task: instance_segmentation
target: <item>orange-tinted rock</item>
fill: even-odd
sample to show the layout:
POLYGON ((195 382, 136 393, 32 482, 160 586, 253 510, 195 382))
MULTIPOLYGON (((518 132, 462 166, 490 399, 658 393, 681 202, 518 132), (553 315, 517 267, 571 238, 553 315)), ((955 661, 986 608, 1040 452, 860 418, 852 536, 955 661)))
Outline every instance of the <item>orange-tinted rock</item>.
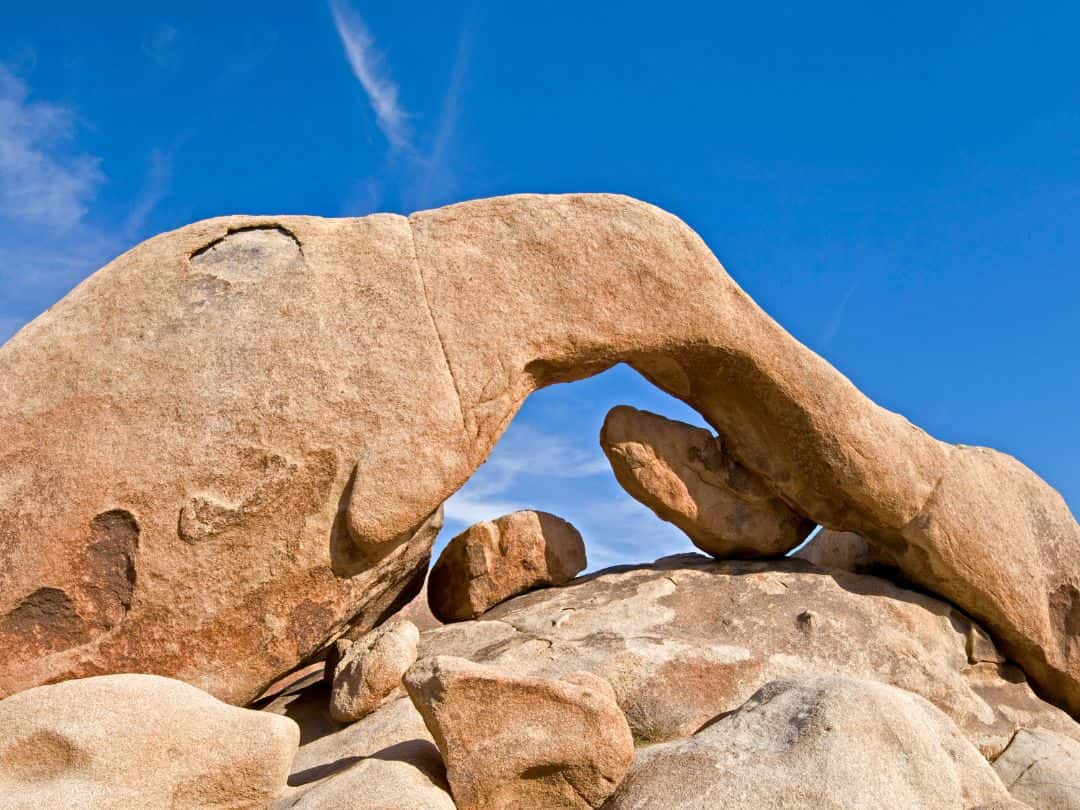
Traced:
POLYGON ((779 556, 797 546, 814 529, 814 524, 791 510, 760 477, 743 467, 725 450, 723 440, 708 431, 628 406, 617 406, 608 413, 599 440, 619 483, 629 494, 684 531, 697 547, 715 556, 745 558, 779 556))
POLYGON ((608 682, 584 671, 558 680, 520 677, 453 657, 421 659, 405 676, 406 689, 441 751, 454 803, 462 810, 503 810, 507 808, 597 808, 614 792, 633 760, 633 738, 608 682))
POLYGON ((586 567, 585 547, 580 533, 568 522, 548 513, 524 510, 495 519, 474 524, 450 541, 431 570, 427 581, 429 605, 433 614, 442 622, 459 621, 476 617, 503 600, 538 587, 561 584, 569 580, 586 567))

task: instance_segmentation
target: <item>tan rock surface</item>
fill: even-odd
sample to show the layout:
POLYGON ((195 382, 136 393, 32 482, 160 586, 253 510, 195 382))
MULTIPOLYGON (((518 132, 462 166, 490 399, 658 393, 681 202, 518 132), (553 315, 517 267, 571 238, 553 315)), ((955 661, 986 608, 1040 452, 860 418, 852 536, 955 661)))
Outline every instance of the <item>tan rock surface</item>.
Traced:
POLYGON ((0 808, 7 810, 38 810, 45 808, 72 810, 167 808, 264 808, 284 787, 299 737, 297 725, 286 717, 231 707, 186 684, 161 677, 141 675, 112 675, 35 688, 0 701, 0 808))
POLYGON ((384 810, 453 807, 440 754, 421 717, 401 688, 394 693, 398 695, 355 723, 339 724, 331 718, 328 710, 330 686, 326 682, 313 684, 275 700, 264 709, 296 720, 301 730, 301 746, 294 759, 288 787, 272 806, 273 810, 297 807, 358 807, 384 810))
POLYGON ((599 441, 619 483, 630 495, 653 510, 659 517, 680 527, 700 549, 720 558, 745 558, 779 556, 800 544, 816 525, 791 510, 759 477, 734 460, 725 449, 723 439, 703 429, 627 406, 617 406, 607 414, 599 441))
POLYGON ((612 810, 643 810, 664 807, 699 810, 728 807, 751 807, 763 810, 822 808, 920 808, 924 810, 963 810, 1009 798, 995 772, 943 713, 918 696, 879 683, 829 676, 816 676, 770 682, 735 712, 720 719, 688 740, 661 744, 639 751, 632 770, 606 807, 612 810))
POLYGON ((408 620, 395 619, 352 642, 340 653, 340 657, 333 669, 330 705, 330 714, 337 722, 353 722, 370 713, 395 690, 400 688, 403 675, 416 660, 420 631, 408 620))
POLYGON ((528 808, 599 808, 619 784, 633 759, 633 739, 609 684, 589 672, 576 673, 559 680, 516 677, 499 670, 451 657, 421 659, 405 676, 406 689, 433 736, 446 766, 447 779, 457 807, 463 810, 524 810, 528 808))
POLYGON ((446 787, 428 773, 442 768, 438 751, 428 743, 425 748, 418 748, 410 754, 398 750, 385 759, 377 755, 365 758, 333 777, 312 786, 306 791, 292 799, 274 805, 275 810, 290 808, 309 810, 455 810, 455 805, 446 787))
POLYGON ((1078 810, 1080 806, 1080 741, 1044 729, 1025 729, 1018 732, 1006 750, 994 761, 993 766, 1012 796, 1035 810, 1078 810))
POLYGON ((474 618, 505 599, 538 587, 561 584, 571 579, 586 567, 585 547, 580 534, 569 522, 551 514, 525 509, 490 521, 480 521, 452 539, 431 569, 427 582, 429 605, 434 616, 444 623, 474 618))
POLYGON ((854 573, 888 576, 895 574, 897 566, 887 551, 874 547, 858 534, 822 529, 810 542, 792 556, 809 562, 821 568, 835 568, 854 573))
POLYGON ((678 219, 646 204, 611 195, 519 196, 468 202, 403 218, 384 214, 358 219, 236 217, 205 221, 146 241, 104 268, 0 348, 0 441, 0 695, 57 678, 135 669, 176 676, 241 703, 354 625, 372 628, 423 565, 427 540, 407 541, 484 460, 526 396, 541 386, 583 378, 624 361, 704 415, 738 463, 759 475, 796 511, 822 525, 856 532, 891 552, 910 578, 953 601, 983 623, 1047 694, 1080 715, 1080 576, 1080 528, 1059 495, 1019 463, 988 451, 951 448, 874 404, 834 369, 783 331, 732 281, 700 238, 678 219))
POLYGON ((1019 727, 1043 726, 1080 739, 1080 726, 1060 710, 1037 698, 1015 667, 1007 665, 979 627, 945 603, 874 577, 818 569, 798 560, 716 562, 695 554, 662 559, 652 566, 611 570, 576 580, 562 587, 534 592, 503 603, 476 621, 448 625, 422 635, 419 656, 455 655, 524 675, 554 677, 585 669, 609 681, 639 743, 690 735, 719 714, 735 709, 768 681, 817 672, 875 680, 917 693, 941 708, 988 758, 999 754, 1019 727))

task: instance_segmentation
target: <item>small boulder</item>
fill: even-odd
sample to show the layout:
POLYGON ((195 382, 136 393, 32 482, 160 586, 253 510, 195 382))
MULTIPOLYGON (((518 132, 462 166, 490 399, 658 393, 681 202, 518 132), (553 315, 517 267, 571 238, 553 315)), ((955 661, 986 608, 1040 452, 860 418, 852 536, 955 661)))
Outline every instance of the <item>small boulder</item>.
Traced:
POLYGON ((833 568, 859 574, 869 574, 895 578, 898 571, 895 561, 885 550, 874 547, 858 534, 850 532, 843 532, 824 528, 802 548, 791 556, 805 560, 820 568, 833 568))
POLYGON ((102 808, 121 810, 128 808, 265 808, 284 787, 299 740, 299 729, 293 721, 277 715, 232 707, 185 683, 153 675, 121 674, 76 680, 34 688, 0 701, 0 808, 7 810, 102 808))
POLYGON ((560 680, 511 676, 500 670, 452 657, 435 657, 421 660, 406 673, 405 686, 442 754, 453 799, 461 810, 503 810, 507 808, 597 808, 612 794, 630 767, 634 754, 632 733, 607 681, 586 672, 575 673, 560 680))
POLYGON ((1020 729, 1008 747, 994 762, 993 766, 1014 799, 1036 810, 1080 810, 1080 742, 1045 729, 1020 729))
POLYGON ((584 542, 578 530, 565 520, 544 512, 524 510, 503 516, 493 521, 483 521, 473 525, 452 539, 431 570, 428 580, 428 595, 431 612, 443 623, 475 618, 501 601, 539 587, 557 585, 567 582, 586 567, 584 542))
POLYGON ((779 556, 797 546, 813 529, 815 524, 793 510, 766 485, 763 479, 740 464, 727 452, 722 437, 714 436, 710 431, 627 406, 617 406, 608 413, 599 440, 620 485, 633 497, 685 532, 697 547, 719 558, 749 558, 779 556))
POLYGON ((340 641, 334 647, 336 662, 333 668, 330 707, 331 717, 338 722, 353 722, 370 713, 401 684, 403 675, 416 660, 420 632, 412 622, 405 620, 395 620, 372 631, 352 642, 340 641))
POLYGON ((627 810, 662 807, 701 810, 724 807, 752 807, 770 810, 822 807, 841 809, 897 807, 931 810, 962 810, 1008 800, 1009 796, 993 769, 942 712, 920 697, 884 684, 833 676, 810 676, 768 683, 736 711, 713 722, 689 739, 655 745, 639 751, 632 770, 605 808, 627 810))

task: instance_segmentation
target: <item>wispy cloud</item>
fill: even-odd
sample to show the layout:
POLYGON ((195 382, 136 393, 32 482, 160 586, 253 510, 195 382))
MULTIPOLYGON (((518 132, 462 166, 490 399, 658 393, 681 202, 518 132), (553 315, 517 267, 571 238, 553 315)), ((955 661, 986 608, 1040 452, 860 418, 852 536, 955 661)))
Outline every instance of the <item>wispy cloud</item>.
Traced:
POLYGON ((611 566, 632 563, 647 563, 668 555, 698 551, 687 536, 674 525, 661 520, 650 510, 627 494, 621 492, 613 497, 595 500, 575 514, 576 524, 586 539, 589 570, 593 571, 611 566))
POLYGON ((71 109, 58 105, 32 100, 26 83, 0 64, 0 218, 24 226, 43 227, 63 231, 73 229, 83 222, 89 202, 105 179, 98 157, 81 154, 71 154, 66 150, 75 137, 77 118, 71 109))
POLYGON ((329 4, 334 23, 353 73, 366 94, 374 111, 377 124, 393 147, 400 148, 408 145, 406 122, 407 115, 399 103, 397 86, 384 68, 382 55, 376 50, 374 38, 359 14, 345 0, 330 0, 329 4))
POLYGON ((141 238, 144 234, 145 228, 150 215, 166 195, 171 185, 173 173, 173 151, 156 147, 151 153, 148 170, 143 186, 124 222, 123 229, 125 237, 132 239, 141 238))
POLYGON ((455 181, 450 152, 457 130, 458 122, 463 109, 466 72, 471 44, 471 31, 467 25, 461 32, 446 90, 443 96, 440 114, 429 154, 426 160, 415 201, 410 199, 411 207, 422 208, 447 202, 446 198, 453 193, 455 181))
POLYGON ((0 344, 48 304, 66 293, 77 282, 144 236, 149 215, 165 194, 171 179, 171 151, 154 151, 143 188, 124 219, 108 227, 88 216, 98 191, 106 180, 99 158, 75 150, 79 119, 75 109, 34 99, 26 82, 5 65, 0 63, 0 281, 6 294, 0 299, 0 344))
POLYGON ((537 479, 574 479, 609 474, 610 467, 598 450, 594 453, 587 452, 566 437, 544 433, 530 426, 515 423, 508 429, 487 461, 462 488, 445 503, 446 520, 466 524, 491 519, 516 510, 536 506, 518 490, 518 484, 527 483, 538 489, 537 479))
POLYGON ((833 340, 841 327, 845 314, 848 303, 856 291, 858 284, 853 284, 846 292, 841 299, 823 333, 818 343, 818 348, 824 350, 833 340))
POLYGON ((423 117, 406 112, 400 103, 398 86, 369 28, 347 0, 328 0, 329 9, 348 62, 374 113, 376 123, 386 137, 390 147, 384 164, 375 175, 355 184, 348 190, 341 210, 344 215, 363 215, 385 207, 405 211, 414 211, 450 202, 457 189, 456 167, 462 162, 454 156, 459 150, 455 142, 460 118, 464 109, 467 69, 471 49, 472 29, 468 23, 462 26, 437 115, 427 118, 434 126, 423 127, 423 117))

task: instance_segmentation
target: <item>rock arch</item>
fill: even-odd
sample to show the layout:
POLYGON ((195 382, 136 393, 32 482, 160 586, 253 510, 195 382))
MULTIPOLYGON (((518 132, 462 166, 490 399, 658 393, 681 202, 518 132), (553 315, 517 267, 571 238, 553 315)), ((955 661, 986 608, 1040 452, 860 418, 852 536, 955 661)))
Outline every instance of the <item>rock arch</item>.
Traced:
POLYGON ((111 507, 140 515, 140 577, 130 610, 119 625, 84 646, 43 657, 17 670, 0 665, 0 695, 50 679, 133 668, 180 677, 235 703, 251 699, 269 680, 354 624, 369 624, 392 605, 430 552, 425 520, 476 470, 529 393, 551 383, 574 381, 624 362, 695 409, 724 436, 731 453, 799 513, 830 528, 854 531, 887 549, 909 576, 983 621, 1047 696, 1080 715, 1080 639, 1067 635, 1080 576, 1080 530, 1061 497, 1018 462, 989 450, 948 446, 869 400, 835 369, 785 332, 738 287, 697 235, 677 218, 644 203, 612 195, 525 195, 470 202, 410 216, 378 215, 357 219, 231 217, 203 222, 148 240, 106 267, 0 349, 0 378, 17 381, 0 395, 0 492, 0 616, 37 588, 62 587, 71 575, 70 528, 111 507), (226 531, 194 544, 177 536, 179 512, 195 499, 234 507, 226 531), (327 539, 341 525, 371 564, 341 576, 329 558, 327 539), (279 459, 289 484, 271 508, 245 508, 273 489, 274 469, 259 458, 279 459), (199 257, 239 233, 226 273, 199 257), (247 255, 274 259, 273 272, 233 267, 247 255))

